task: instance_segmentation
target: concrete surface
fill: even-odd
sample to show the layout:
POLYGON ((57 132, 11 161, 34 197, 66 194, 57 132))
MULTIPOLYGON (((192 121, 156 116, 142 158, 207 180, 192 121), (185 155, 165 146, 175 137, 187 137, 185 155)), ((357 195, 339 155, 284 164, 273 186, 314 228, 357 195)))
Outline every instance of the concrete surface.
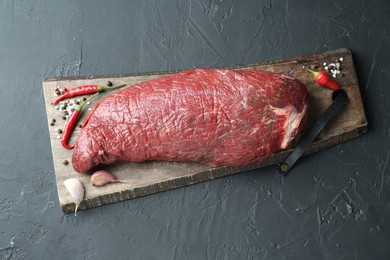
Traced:
POLYGON ((0 2, 0 245, 0 259, 390 259, 390 148, 390 92, 389 88, 390 2, 386 0, 269 1, 199 0, 92 1, 4 0, 0 2), (350 48, 353 53, 369 122, 369 133, 360 138, 305 158, 287 178, 278 178, 271 167, 124 202, 80 212, 77 217, 63 214, 59 208, 43 101, 42 80, 48 77, 125 73, 241 64, 311 53, 342 47, 350 48))

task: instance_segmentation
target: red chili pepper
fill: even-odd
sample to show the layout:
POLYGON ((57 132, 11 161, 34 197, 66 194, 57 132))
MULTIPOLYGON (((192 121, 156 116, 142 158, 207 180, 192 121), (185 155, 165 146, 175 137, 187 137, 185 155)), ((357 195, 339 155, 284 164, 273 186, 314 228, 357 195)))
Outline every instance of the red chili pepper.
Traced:
POLYGON ((70 98, 76 96, 91 94, 103 91, 108 90, 119 88, 124 86, 127 84, 119 84, 121 85, 111 86, 112 87, 105 86, 93 85, 89 85, 79 86, 67 91, 63 94, 58 97, 52 102, 51 103, 52 105, 56 104, 62 100, 68 98, 70 98))
POLYGON ((70 145, 69 146, 68 141, 76 125, 82 109, 85 104, 86 104, 93 98, 98 94, 96 92, 96 94, 92 96, 82 103, 74 110, 73 111, 69 117, 65 125, 61 138, 61 143, 64 148, 69 149, 73 149, 75 145, 70 145))
POLYGON ((315 79, 317 83, 321 86, 326 87, 331 89, 336 90, 340 89, 339 85, 333 80, 324 72, 319 72, 309 69, 306 70, 310 72, 316 77, 315 79))

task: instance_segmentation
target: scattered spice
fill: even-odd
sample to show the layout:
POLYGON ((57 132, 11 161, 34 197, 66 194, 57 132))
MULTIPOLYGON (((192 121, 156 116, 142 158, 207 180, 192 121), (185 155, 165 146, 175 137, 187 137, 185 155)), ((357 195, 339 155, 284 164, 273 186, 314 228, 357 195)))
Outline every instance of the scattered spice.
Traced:
POLYGON ((68 118, 71 113, 79 107, 82 101, 86 101, 86 98, 82 98, 84 99, 76 99, 72 100, 60 101, 58 105, 56 107, 57 110, 62 113, 62 117, 65 121, 68 118))
POLYGON ((59 96, 65 93, 67 90, 66 88, 62 88, 58 86, 53 89, 54 91, 54 96, 59 96))
MULTIPOLYGON (((92 85, 88 85, 76 87, 70 90, 68 90, 59 86, 52 88, 52 91, 54 91, 55 96, 59 96, 51 103, 56 105, 53 107, 60 112, 60 119, 71 121, 73 114, 81 111, 83 105, 90 105, 89 98, 85 97, 78 97, 74 99, 62 100, 69 97, 90 94, 122 87, 127 85, 123 84, 114 86, 111 81, 107 81, 107 86, 92 85)), ((64 130, 57 128, 55 130, 58 134, 56 139, 61 139, 61 143, 64 137, 66 140, 66 135, 70 135, 67 132, 67 122, 64 130)), ((76 127, 82 128, 82 124, 77 124, 77 117, 75 122, 71 131, 76 127)), ((56 119, 52 118, 49 126, 54 126, 56 122, 56 119)), ((92 110, 90 107, 88 110, 92 110)), ((70 150, 71 146, 68 146, 70 150)))
POLYGON ((324 69, 326 72, 331 73, 333 78, 335 78, 338 76, 342 77, 344 76, 341 72, 341 64, 344 59, 342 58, 344 57, 340 57, 339 59, 334 61, 333 63, 329 63, 329 64, 325 62, 323 63, 324 69))
POLYGON ((69 164, 68 160, 65 159, 63 162, 63 165, 68 165, 69 164))

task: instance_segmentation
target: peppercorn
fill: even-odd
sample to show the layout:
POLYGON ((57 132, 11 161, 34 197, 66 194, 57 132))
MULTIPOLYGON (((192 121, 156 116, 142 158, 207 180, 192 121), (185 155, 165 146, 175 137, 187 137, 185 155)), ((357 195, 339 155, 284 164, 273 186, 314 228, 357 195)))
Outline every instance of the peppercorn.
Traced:
POLYGON ((50 126, 54 126, 55 125, 54 122, 50 122, 50 126))
POLYGON ((55 123, 56 121, 56 119, 54 117, 51 121, 51 122, 55 123))
POLYGON ((106 85, 109 86, 113 86, 113 83, 110 81, 108 81, 106 85))
POLYGON ((63 116, 62 119, 65 120, 68 118, 65 116, 63 116))
POLYGON ((62 134, 62 131, 63 130, 59 129, 56 131, 60 134, 62 134))
POLYGON ((63 162, 63 165, 68 165, 69 162, 65 159, 63 162))

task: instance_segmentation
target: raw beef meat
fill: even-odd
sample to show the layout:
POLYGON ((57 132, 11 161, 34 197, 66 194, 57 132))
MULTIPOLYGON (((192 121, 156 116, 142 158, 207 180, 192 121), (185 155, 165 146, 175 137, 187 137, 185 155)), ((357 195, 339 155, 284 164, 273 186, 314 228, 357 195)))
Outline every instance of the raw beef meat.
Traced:
POLYGON ((142 162, 150 160, 175 161, 190 161, 199 162, 214 166, 239 166, 262 161, 278 150, 286 148, 301 129, 307 117, 309 104, 309 95, 305 85, 298 80, 284 75, 252 69, 242 70, 207 69, 196 69, 166 76, 134 85, 110 95, 97 103, 84 125, 77 139, 72 158, 73 167, 78 172, 86 172, 95 166, 102 164, 109 164, 119 160, 142 162))

